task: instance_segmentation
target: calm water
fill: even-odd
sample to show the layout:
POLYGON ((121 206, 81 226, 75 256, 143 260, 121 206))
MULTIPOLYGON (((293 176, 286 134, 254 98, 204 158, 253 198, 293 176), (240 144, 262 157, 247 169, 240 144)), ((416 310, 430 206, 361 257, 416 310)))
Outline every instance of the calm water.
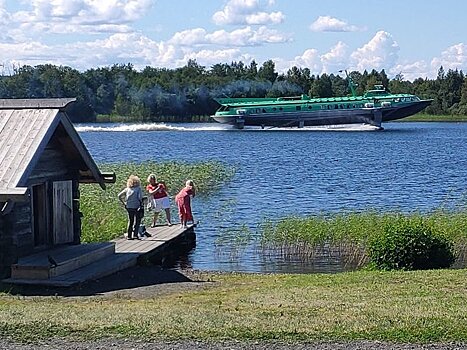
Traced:
POLYGON ((263 218, 275 218, 291 214, 302 215, 366 209, 412 211, 417 210, 428 211, 441 206, 451 206, 465 200, 467 191, 467 123, 387 123, 383 132, 370 131, 361 125, 347 129, 269 129, 234 130, 218 124, 136 125, 79 125, 78 129, 91 154, 98 162, 179 160, 189 162, 216 160, 235 166, 237 170, 234 179, 211 198, 195 198, 193 203, 194 215, 201 221, 197 230, 197 245, 184 262, 196 269, 266 272, 332 270, 339 268, 339 262, 309 265, 298 262, 287 262, 271 257, 262 257, 255 245, 255 233, 245 245, 246 234, 240 227, 247 227, 254 232, 263 218))

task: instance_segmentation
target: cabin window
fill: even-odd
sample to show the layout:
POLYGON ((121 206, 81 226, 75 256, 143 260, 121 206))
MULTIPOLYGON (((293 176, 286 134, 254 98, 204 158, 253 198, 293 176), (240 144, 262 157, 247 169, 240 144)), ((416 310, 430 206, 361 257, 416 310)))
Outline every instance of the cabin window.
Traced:
POLYGON ((301 110, 301 106, 296 106, 296 110, 298 111, 301 110))
POLYGON ((351 107, 351 105, 349 104, 347 104, 347 108, 350 109, 351 107))
POLYGON ((330 109, 333 107, 330 105, 328 105, 327 108, 330 109))
POLYGON ((262 112, 262 113, 266 113, 266 111, 263 107, 262 112))
POLYGON ((284 109, 281 107, 278 109, 281 111, 284 109))
POLYGON ((313 106, 308 106, 308 110, 309 108, 311 111, 312 107, 313 106))
POLYGON ((275 111, 277 110, 276 107, 273 107, 272 110, 275 111))

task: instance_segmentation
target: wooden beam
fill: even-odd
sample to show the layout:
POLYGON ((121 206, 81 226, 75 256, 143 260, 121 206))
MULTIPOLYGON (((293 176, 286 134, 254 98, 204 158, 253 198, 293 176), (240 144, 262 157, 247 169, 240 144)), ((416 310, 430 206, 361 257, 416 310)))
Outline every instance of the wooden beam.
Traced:
POLYGON ((29 197, 27 194, 28 188, 24 187, 19 187, 17 188, 12 188, 2 189, 0 192, 0 202, 6 202, 10 200, 16 202, 28 201, 29 197))

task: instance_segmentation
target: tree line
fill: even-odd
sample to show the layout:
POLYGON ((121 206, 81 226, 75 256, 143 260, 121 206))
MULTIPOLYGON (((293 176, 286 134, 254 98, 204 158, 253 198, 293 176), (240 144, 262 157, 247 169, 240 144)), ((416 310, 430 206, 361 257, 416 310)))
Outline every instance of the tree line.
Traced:
MULTIPOLYGON (((53 65, 23 66, 14 70, 13 74, 0 77, 0 98, 47 98, 76 97, 78 102, 73 104, 68 112, 74 122, 94 122, 97 115, 111 115, 126 116, 129 120, 140 121, 164 121, 170 116, 170 121, 194 121, 200 116, 212 115, 219 106, 213 98, 226 97, 274 97, 306 94, 315 97, 349 96, 348 78, 333 74, 314 75, 308 68, 291 67, 286 73, 278 73, 272 60, 265 61, 260 67, 254 60, 249 65, 242 62, 220 63, 207 68, 199 64, 194 60, 189 60, 185 66, 175 69, 147 67, 138 72, 131 64, 117 64, 108 67, 94 68, 81 72, 70 67, 53 65)), ((445 115, 467 115, 467 78, 462 71, 449 69, 447 72, 440 66, 436 79, 417 78, 412 82, 404 79, 402 73, 389 80, 385 71, 354 71, 349 73, 352 79, 357 85, 357 93, 361 94, 381 83, 389 92, 415 94, 424 99, 429 98, 434 99, 433 103, 424 111, 428 114, 445 115)))

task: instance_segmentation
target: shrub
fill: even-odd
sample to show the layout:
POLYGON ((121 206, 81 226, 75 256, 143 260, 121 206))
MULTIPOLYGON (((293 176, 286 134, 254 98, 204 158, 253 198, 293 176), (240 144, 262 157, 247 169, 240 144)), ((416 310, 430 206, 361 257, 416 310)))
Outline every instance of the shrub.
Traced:
POLYGON ((400 217, 399 219, 386 224, 381 233, 374 236, 369 242, 368 253, 370 260, 376 268, 386 270, 399 269, 410 270, 427 269, 446 268, 452 265, 455 259, 452 242, 445 237, 434 232, 431 226, 425 224, 421 218, 412 218, 400 217))

